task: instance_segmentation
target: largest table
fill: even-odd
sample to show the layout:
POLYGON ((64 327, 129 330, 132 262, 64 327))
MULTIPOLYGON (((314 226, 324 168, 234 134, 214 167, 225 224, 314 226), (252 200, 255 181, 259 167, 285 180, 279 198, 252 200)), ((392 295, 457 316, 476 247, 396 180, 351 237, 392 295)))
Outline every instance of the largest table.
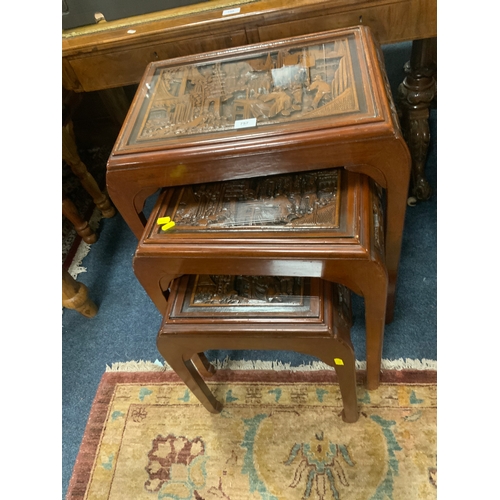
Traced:
POLYGON ((429 135, 427 120, 429 104, 434 96, 433 55, 437 33, 437 0, 259 0, 253 1, 214 0, 201 4, 85 27, 63 32, 62 51, 63 86, 76 92, 99 91, 108 107, 122 122, 129 105, 122 87, 139 83, 147 64, 153 61, 288 37, 363 24, 369 26, 381 44, 409 41, 413 41, 412 60, 408 76, 402 84, 404 119, 407 140, 413 157, 413 192, 418 199, 426 199, 431 194, 424 170, 429 135), (234 9, 239 11, 231 15, 226 12, 234 9))

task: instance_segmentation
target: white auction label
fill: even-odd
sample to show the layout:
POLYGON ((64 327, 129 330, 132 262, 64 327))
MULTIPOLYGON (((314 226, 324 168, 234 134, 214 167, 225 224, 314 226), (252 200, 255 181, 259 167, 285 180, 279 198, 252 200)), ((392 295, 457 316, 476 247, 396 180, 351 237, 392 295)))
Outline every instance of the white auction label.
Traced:
POLYGON ((257 118, 252 118, 250 119, 240 120, 236 120, 234 123, 234 128, 239 129, 237 128, 242 128, 255 127, 257 122, 257 118))
POLYGON ((240 12, 240 8, 239 7, 237 8, 227 9, 223 11, 222 16, 223 14, 223 16, 236 14, 240 12))

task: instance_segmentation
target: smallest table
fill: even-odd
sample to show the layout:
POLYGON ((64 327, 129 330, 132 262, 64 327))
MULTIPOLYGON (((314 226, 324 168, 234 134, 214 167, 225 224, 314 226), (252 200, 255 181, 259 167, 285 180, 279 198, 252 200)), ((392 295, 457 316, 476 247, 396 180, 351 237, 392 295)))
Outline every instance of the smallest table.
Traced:
POLYGON ((151 63, 146 70, 108 163, 107 182, 109 195, 137 238, 141 237, 146 221, 142 211, 146 198, 159 188, 341 167, 369 175, 386 191, 386 262, 389 280, 386 320, 392 320, 397 275, 411 166, 409 151, 402 137, 380 50, 367 27, 357 27, 291 38, 151 63))
POLYGON ((355 422, 358 418, 355 360, 354 352, 350 337, 351 318, 350 291, 345 287, 315 279, 293 277, 186 275, 172 283, 168 306, 157 339, 157 345, 161 354, 204 406, 212 413, 220 412, 222 407, 201 376, 210 377, 215 371, 202 352, 212 349, 222 349, 289 350, 313 355, 335 368, 344 407, 342 415, 345 422, 355 422))

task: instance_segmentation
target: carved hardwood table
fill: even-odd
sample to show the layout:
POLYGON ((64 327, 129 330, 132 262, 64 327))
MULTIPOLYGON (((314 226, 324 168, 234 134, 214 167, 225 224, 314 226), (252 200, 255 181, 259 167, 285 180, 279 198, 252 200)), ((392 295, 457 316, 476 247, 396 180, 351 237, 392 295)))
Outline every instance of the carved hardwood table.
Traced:
POLYGON ((386 263, 389 275, 387 321, 392 320, 395 291, 411 165, 408 149, 401 134, 379 50, 366 27, 356 27, 328 32, 153 63, 148 67, 108 162, 107 171, 108 192, 115 205, 139 239, 144 228, 145 218, 141 212, 146 198, 161 187, 237 179, 338 167, 367 174, 386 190, 386 263))
POLYGON ((212 376, 215 371, 202 352, 212 349, 225 349, 288 350, 312 355, 335 368, 344 407, 342 415, 345 422, 356 422, 358 417, 355 358, 350 336, 351 318, 350 291, 341 285, 327 283, 322 280, 296 277, 238 276, 185 276, 172 282, 167 309, 157 337, 157 346, 163 357, 210 412, 217 413, 221 411, 222 405, 210 390, 203 378, 212 376))
POLYGON ((365 299, 366 348, 367 354, 367 387, 372 390, 378 386, 381 360, 388 282, 384 258, 383 211, 380 188, 367 176, 338 169, 323 170, 171 188, 164 190, 153 209, 133 259, 134 273, 161 313, 166 313, 168 285, 176 278, 186 274, 312 277, 344 285, 365 299), (157 222, 168 218, 176 223, 173 228, 164 230, 157 222))

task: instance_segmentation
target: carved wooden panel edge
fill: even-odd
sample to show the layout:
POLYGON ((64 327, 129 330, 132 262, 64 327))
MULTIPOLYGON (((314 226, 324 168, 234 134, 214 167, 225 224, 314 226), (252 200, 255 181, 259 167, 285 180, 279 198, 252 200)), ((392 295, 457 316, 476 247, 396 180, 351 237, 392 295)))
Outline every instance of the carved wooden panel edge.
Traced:
POLYGON ((342 169, 336 168, 316 171, 296 173, 187 186, 171 190, 164 198, 168 206, 160 206, 159 216, 168 216, 175 222, 175 226, 164 231, 161 226, 156 226, 156 234, 166 238, 185 233, 206 233, 234 231, 272 232, 289 231, 331 231, 339 228, 341 192, 340 186, 342 169))
POLYGON ((231 306, 266 308, 279 308, 303 306, 305 301, 304 292, 304 278, 300 277, 256 276, 204 275, 197 275, 189 300, 189 308, 199 307, 203 308, 231 306))
POLYGON ((139 119, 136 143, 146 142, 160 138, 173 138, 211 132, 233 130, 241 121, 254 120, 258 126, 344 114, 355 114, 361 112, 358 93, 354 84, 354 72, 348 36, 336 40, 306 47, 286 47, 255 56, 233 60, 225 60, 159 69, 156 83, 147 94, 147 109, 143 117, 139 119))

